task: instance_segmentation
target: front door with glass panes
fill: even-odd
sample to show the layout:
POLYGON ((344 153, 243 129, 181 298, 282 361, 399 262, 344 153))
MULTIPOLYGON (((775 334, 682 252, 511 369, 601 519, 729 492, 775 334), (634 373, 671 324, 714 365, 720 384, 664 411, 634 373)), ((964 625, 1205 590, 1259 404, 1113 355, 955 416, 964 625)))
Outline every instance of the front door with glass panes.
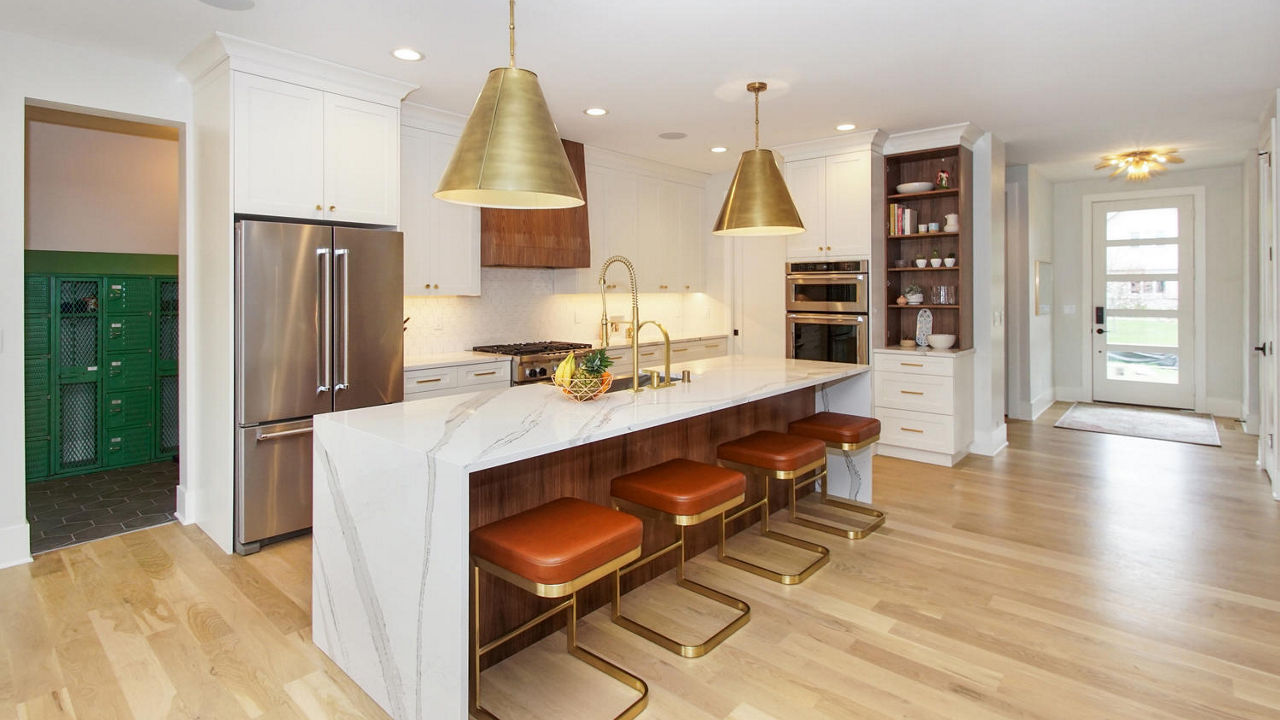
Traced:
POLYGON ((1093 350, 1093 399, 1098 401, 1193 409, 1195 401, 1194 304, 1194 198, 1188 194, 1155 198, 1098 202, 1092 204, 1093 290, 1091 343, 1093 350))

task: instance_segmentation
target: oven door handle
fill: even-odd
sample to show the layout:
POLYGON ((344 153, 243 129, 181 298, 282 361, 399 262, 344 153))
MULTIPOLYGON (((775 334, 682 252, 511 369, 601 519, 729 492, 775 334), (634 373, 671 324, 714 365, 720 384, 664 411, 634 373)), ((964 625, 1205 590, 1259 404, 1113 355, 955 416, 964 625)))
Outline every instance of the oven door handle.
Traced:
POLYGON ((834 281, 855 282, 864 282, 868 279, 866 273, 842 273, 840 274, 791 274, 786 276, 787 280, 795 284, 830 284, 834 281))
POLYGON ((866 320, 866 316, 862 314, 845 315, 789 314, 785 317, 789 320, 805 322, 812 321, 821 322, 825 324, 856 325, 865 324, 866 320))

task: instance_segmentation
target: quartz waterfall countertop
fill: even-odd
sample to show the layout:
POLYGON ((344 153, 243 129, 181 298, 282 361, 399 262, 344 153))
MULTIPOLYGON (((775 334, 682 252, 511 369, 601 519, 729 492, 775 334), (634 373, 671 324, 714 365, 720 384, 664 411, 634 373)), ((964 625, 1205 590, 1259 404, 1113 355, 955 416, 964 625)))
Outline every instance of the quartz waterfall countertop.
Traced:
POLYGON ((622 390, 580 404, 550 384, 535 384, 421 400, 316 416, 317 429, 330 424, 428 453, 434 458, 470 471, 496 466, 643 429, 867 372, 870 366, 764 357, 724 356, 673 365, 673 372, 690 369, 693 381, 655 390, 649 388, 637 394, 622 390))

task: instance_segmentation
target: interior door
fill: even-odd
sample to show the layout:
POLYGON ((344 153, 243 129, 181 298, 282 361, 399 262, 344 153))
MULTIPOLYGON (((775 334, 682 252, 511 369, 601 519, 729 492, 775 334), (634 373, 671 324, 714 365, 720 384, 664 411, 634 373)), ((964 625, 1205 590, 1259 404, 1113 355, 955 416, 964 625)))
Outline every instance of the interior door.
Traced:
POLYGON ((1191 195, 1093 203, 1092 215, 1093 255, 1093 399, 1100 401, 1191 409, 1195 404, 1194 252, 1194 203, 1191 195))
MULTIPOLYGON (((329 308, 331 304, 329 282, 332 271, 332 230, 327 227, 281 223, 244 221, 236 225, 236 356, 238 385, 236 389, 237 422, 242 425, 307 417, 332 410, 329 308)), ((396 291, 401 289, 397 278, 396 291)))
POLYGON ((401 401, 403 397, 403 238, 401 232, 338 227, 333 230, 334 410, 346 410, 401 401))
POLYGON ((1277 269, 1275 259, 1275 163, 1272 156, 1276 121, 1272 118, 1269 136, 1261 148, 1258 171, 1259 211, 1259 315, 1258 319, 1259 335, 1256 350, 1260 355, 1258 364, 1260 419, 1258 461, 1271 479, 1275 495, 1280 498, 1280 475, 1277 471, 1276 426, 1277 418, 1277 364, 1275 356, 1275 340, 1277 316, 1277 269))

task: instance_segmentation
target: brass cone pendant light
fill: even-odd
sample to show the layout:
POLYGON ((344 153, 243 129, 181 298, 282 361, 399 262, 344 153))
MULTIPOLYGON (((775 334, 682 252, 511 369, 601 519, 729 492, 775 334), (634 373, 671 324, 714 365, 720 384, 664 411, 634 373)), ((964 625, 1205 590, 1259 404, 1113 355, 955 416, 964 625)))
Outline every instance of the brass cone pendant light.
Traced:
POLYGON ((805 229, 771 150, 759 148, 759 94, 768 88, 765 82, 751 82, 746 89, 755 95, 755 148, 743 153, 713 231, 715 235, 758 236, 789 235, 802 233, 805 229))
POLYGON ((505 209, 550 209, 575 207, 585 204, 579 186, 560 139, 535 73, 517 67, 515 59, 515 0, 509 0, 510 66, 490 71, 434 197, 459 204, 505 209))

